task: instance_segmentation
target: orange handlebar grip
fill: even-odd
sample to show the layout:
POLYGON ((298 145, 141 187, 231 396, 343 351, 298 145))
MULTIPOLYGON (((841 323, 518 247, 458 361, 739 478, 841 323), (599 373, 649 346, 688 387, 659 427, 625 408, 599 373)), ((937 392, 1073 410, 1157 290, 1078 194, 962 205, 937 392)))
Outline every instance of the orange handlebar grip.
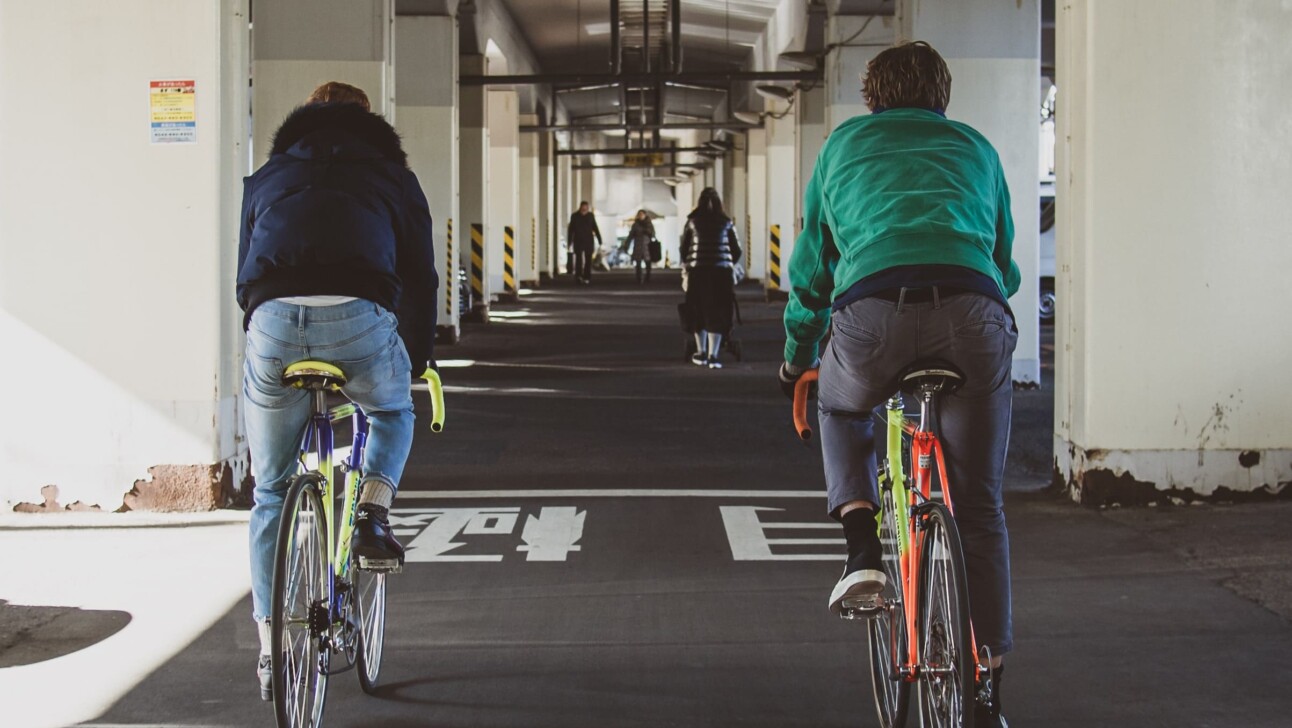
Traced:
POLYGON ((796 381, 793 405, 793 416, 796 432, 803 441, 810 441, 814 435, 807 417, 807 409, 808 395, 811 384, 818 380, 818 369, 809 369, 796 381))

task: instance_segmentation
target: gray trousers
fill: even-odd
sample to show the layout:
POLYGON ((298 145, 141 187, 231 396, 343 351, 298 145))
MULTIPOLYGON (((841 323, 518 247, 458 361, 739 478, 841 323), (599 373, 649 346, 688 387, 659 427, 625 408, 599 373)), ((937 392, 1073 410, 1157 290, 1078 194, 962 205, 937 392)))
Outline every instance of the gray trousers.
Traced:
POLYGON ((875 426, 872 411, 897 391, 899 374, 915 361, 933 357, 955 364, 967 379, 955 395, 942 395, 935 421, 946 458, 952 498, 966 561, 971 614, 978 643, 988 645, 995 656, 1012 650, 1009 549, 1001 490, 1010 427, 1012 400, 1011 362, 1018 332, 1008 311, 996 300, 970 292, 941 298, 937 303, 899 304, 878 298, 860 299, 832 315, 831 339, 821 358, 818 401, 829 513, 837 518, 839 507, 851 501, 878 502, 875 426))

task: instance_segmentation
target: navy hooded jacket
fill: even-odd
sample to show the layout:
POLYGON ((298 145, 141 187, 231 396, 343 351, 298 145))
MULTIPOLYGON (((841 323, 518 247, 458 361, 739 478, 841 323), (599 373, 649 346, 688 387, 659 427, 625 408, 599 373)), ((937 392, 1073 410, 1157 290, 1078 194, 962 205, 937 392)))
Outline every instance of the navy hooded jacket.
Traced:
POLYGON ((303 105, 291 113, 274 135, 270 158, 256 173, 245 179, 237 277, 237 301, 245 312, 244 329, 256 307, 265 301, 290 296, 339 295, 367 299, 398 315, 400 334, 418 374, 423 364, 433 360, 433 344, 437 310, 432 222, 421 186, 409 168, 396 131, 383 118, 355 104, 324 104, 303 105))

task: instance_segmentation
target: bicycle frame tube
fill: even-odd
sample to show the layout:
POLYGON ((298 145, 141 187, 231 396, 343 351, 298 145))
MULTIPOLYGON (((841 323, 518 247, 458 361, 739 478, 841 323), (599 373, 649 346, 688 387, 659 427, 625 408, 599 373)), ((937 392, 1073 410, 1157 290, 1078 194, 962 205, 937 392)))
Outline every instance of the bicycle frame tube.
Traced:
POLYGON ((353 404, 337 406, 331 410, 332 421, 337 422, 349 416, 352 420, 353 439, 349 455, 343 462, 346 478, 343 503, 342 518, 339 525, 339 542, 334 565, 336 576, 347 576, 349 565, 349 552, 357 504, 362 461, 368 434, 368 421, 365 415, 353 404))

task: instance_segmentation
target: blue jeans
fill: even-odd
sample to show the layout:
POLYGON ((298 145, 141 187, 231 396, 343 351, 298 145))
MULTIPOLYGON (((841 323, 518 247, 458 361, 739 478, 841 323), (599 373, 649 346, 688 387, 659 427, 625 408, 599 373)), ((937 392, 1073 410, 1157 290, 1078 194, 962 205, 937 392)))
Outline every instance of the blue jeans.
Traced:
POLYGON ((380 479, 396 489, 411 447, 414 421, 409 357, 397 332, 396 316, 374 303, 362 299, 332 306, 303 306, 268 300, 254 310, 247 334, 243 389, 247 434, 255 486, 250 525, 250 552, 254 619, 265 620, 270 612, 275 547, 289 478, 298 472, 300 442, 311 413, 310 392, 282 385, 284 367, 303 359, 321 360, 338 366, 348 378, 342 393, 361 407, 369 419, 370 431, 364 455, 363 479, 380 479))
POLYGON ((967 378, 958 392, 940 398, 936 421, 947 462, 949 480, 966 563, 970 610, 979 645, 989 645, 994 656, 1009 652, 1013 646, 1009 545, 1001 489, 1010 429, 1012 402, 1011 365, 1018 334, 1010 313, 1000 303, 976 293, 944 297, 939 303, 898 304, 877 298, 863 298, 833 313, 831 340, 821 358, 818 402, 821 437, 830 514, 851 501, 879 502, 876 478, 877 455, 872 411, 898 389, 898 377, 907 366, 920 359, 938 358, 955 364, 967 378))

